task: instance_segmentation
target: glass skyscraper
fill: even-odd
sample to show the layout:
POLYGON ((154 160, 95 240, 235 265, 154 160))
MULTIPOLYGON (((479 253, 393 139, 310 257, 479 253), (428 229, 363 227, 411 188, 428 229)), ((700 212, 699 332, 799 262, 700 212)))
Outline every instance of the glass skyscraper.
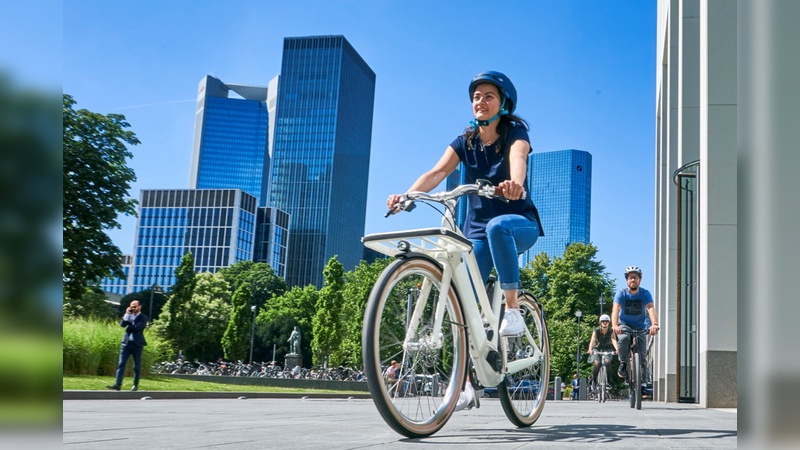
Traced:
POLYGON ((533 260, 536 254, 546 252, 550 258, 562 256, 567 245, 574 242, 590 243, 592 156, 586 150, 564 150, 531 154, 528 161, 528 175, 530 194, 539 212, 545 233, 532 248, 522 255, 521 262, 523 266, 533 260))
POLYGON ((121 264, 122 269, 125 276, 123 277, 104 277, 100 283, 100 288, 104 291, 110 293, 117 294, 122 296, 127 295, 130 274, 133 261, 133 255, 122 255, 121 264))
POLYGON ((286 281, 291 287, 311 284, 321 287, 324 279, 322 272, 329 258, 335 255, 348 271, 361 261, 363 250, 360 240, 364 233, 375 83, 375 74, 343 36, 285 38, 281 74, 279 78, 272 152, 272 170, 268 205, 287 212, 291 217, 291 237, 289 245, 286 281))
POLYGON ((227 84, 212 76, 204 76, 199 83, 192 159, 190 177, 190 187, 196 189, 240 189, 257 198, 259 206, 265 206, 268 181, 269 161, 269 117, 267 105, 268 89, 263 87, 227 84))
POLYGON ((140 196, 139 218, 137 228, 132 275, 129 279, 128 292, 135 292, 150 288, 154 283, 165 289, 175 283, 175 271, 184 255, 191 251, 195 260, 195 271, 200 272, 213 272, 240 261, 254 259, 257 206, 255 197, 238 189, 214 189, 202 190, 186 189, 182 190, 142 190, 140 196))
POLYGON ((260 207, 258 210, 256 240, 255 262, 264 262, 269 264, 272 268, 277 276, 285 279, 286 273, 286 267, 288 248, 288 242, 290 223, 290 217, 287 213, 276 208, 264 207, 260 207))

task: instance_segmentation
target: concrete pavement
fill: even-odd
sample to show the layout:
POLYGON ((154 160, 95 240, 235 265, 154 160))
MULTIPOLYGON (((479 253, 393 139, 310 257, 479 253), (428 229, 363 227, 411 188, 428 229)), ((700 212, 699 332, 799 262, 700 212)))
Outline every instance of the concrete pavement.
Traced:
MULTIPOLYGON (((455 413, 446 426, 431 438, 407 439, 391 430, 382 419, 370 399, 356 398, 280 398, 162 399, 150 397, 146 400, 63 400, 63 448, 88 449, 189 449, 227 447, 239 449, 280 449, 459 448, 525 449, 532 448, 589 448, 608 443, 616 449, 671 448, 735 448, 737 444, 737 410, 702 409, 695 405, 645 402, 641 411, 631 409, 626 400, 599 404, 595 402, 548 401, 538 422, 529 428, 517 429, 507 420, 498 399, 483 399, 481 408, 455 413)), ((147 393, 140 392, 139 398, 147 397, 147 393)))

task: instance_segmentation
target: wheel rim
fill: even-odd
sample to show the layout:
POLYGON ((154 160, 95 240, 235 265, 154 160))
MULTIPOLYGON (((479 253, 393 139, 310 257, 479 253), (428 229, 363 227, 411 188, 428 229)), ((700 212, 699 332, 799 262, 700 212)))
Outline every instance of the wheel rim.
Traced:
POLYGON ((509 374, 509 383, 499 386, 498 392, 505 412, 509 419, 517 426, 530 426, 537 420, 544 406, 548 389, 549 367, 549 341, 540 310, 534 299, 526 294, 519 298, 520 308, 524 310, 523 318, 530 333, 520 337, 508 338, 504 339, 504 347, 508 358, 508 362, 540 355, 540 360, 534 365, 514 374, 509 374))
POLYGON ((367 376, 369 388, 376 405, 387 423, 400 433, 410 437, 428 436, 442 427, 452 413, 465 375, 466 349, 461 313, 453 290, 445 309, 442 331, 438 336, 434 335, 433 324, 434 306, 438 298, 441 274, 436 266, 427 260, 408 260, 386 269, 390 274, 376 294, 371 297, 365 321, 364 346, 365 366, 370 372, 367 376), (414 337, 405 345, 406 324, 409 316, 409 293, 413 308, 423 291, 427 291, 428 303, 414 337), (396 380, 386 380, 383 376, 384 370, 393 359, 400 363, 400 374, 396 380), (430 285, 430 289, 419 288, 430 285))

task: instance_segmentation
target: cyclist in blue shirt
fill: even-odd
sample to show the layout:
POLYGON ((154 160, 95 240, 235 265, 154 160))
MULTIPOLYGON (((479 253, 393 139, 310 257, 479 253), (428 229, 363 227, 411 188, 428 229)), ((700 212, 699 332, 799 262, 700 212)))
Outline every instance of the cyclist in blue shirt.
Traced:
MULTIPOLYGON (((621 363, 618 372, 619 377, 625 378, 629 356, 630 336, 629 331, 634 330, 642 330, 649 328, 649 335, 656 335, 659 329, 658 321, 651 293, 640 286, 643 271, 635 266, 630 266, 625 271, 625 276, 627 287, 620 290, 615 295, 611 317, 612 323, 612 328, 618 337, 618 356, 621 363), (646 321, 649 315, 650 326, 648 328, 646 321)), ((640 359, 643 363, 646 358, 646 340, 643 334, 637 337, 640 359)))
MULTIPOLYGON (((488 199, 472 193, 469 197, 469 210, 463 229, 465 236, 472 241, 474 253, 484 282, 488 281, 492 267, 496 268, 500 284, 505 296, 506 310, 499 331, 502 336, 518 335, 524 332, 524 321, 518 307, 517 292, 521 286, 519 274, 518 255, 532 247, 539 237, 544 235, 537 211, 529 195, 522 197, 527 191, 527 159, 531 150, 526 122, 513 114, 517 104, 517 92, 512 82, 502 72, 486 71, 474 77, 468 87, 474 119, 461 135, 450 144, 433 168, 419 177, 408 190, 428 192, 437 186, 463 162, 466 183, 474 183, 479 179, 486 179, 498 188, 509 203, 496 199, 488 199)), ((401 195, 395 194, 388 197, 387 204, 391 211, 401 199, 401 195)))

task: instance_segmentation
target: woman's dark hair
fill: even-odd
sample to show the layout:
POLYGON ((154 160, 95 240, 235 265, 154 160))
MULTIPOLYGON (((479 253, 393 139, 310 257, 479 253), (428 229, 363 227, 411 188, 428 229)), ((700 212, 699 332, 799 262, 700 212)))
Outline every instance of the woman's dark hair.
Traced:
MULTIPOLYGON (((499 154, 504 152, 508 149, 503 148, 506 144, 507 135, 515 125, 523 125, 527 131, 530 128, 525 120, 513 114, 506 114, 498 117, 499 123, 497 129, 499 136, 496 141, 495 151, 499 154)), ((465 129, 463 136, 465 137, 467 149, 474 150, 473 146, 473 142, 478 133, 477 128, 473 128, 470 126, 465 129)))

